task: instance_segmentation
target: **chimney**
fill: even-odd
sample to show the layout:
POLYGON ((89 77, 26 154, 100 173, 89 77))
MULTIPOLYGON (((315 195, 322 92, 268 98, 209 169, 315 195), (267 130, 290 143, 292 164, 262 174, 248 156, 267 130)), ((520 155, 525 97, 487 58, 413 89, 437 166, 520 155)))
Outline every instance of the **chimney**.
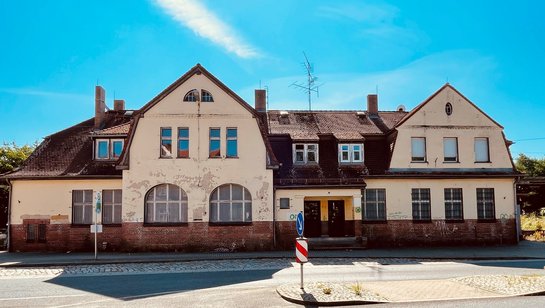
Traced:
POLYGON ((255 92, 255 110, 259 112, 266 112, 266 90, 262 89, 256 89, 255 92))
POLYGON ((367 112, 369 115, 370 116, 378 116, 378 98, 377 94, 369 94, 367 97, 367 112))
POLYGON ((104 121, 105 117, 105 91, 102 87, 97 85, 95 89, 95 126, 94 124, 95 129, 100 129, 104 121))
POLYGON ((121 111, 125 110, 125 101, 123 100, 114 100, 114 110, 117 111, 121 111))

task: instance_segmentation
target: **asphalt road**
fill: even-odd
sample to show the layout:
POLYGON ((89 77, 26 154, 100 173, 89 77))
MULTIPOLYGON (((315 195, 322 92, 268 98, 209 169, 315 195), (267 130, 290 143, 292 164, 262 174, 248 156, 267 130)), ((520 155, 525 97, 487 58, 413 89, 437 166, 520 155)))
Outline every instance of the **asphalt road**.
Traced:
MULTIPOLYGON (((59 307, 85 306, 102 307, 120 306, 143 307, 155 306, 198 307, 292 307, 297 305, 286 302, 276 294, 275 288, 279 285, 298 281, 299 268, 285 268, 272 270, 219 271, 213 272, 136 274, 60 276, 54 277, 13 277, 0 279, 0 307, 54 306, 59 307)), ((355 266, 349 262, 345 264, 327 265, 328 260, 315 260, 314 264, 305 267, 305 280, 310 281, 343 281, 348 282, 382 280, 434 279, 472 275, 507 274, 545 274, 545 260, 515 261, 447 262, 435 262, 391 265, 383 264, 376 264, 365 266, 355 266)), ((541 308, 545 303, 545 296, 494 299, 394 304, 388 305, 376 305, 376 307, 458 307, 462 306, 479 307, 526 307, 530 305, 541 308)))

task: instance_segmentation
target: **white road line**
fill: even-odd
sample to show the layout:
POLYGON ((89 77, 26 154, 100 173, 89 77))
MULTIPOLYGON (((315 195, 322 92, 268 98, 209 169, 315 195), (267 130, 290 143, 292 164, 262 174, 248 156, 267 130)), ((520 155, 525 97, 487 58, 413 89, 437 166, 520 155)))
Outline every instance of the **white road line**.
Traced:
POLYGON ((86 296, 89 294, 74 294, 72 295, 54 295, 46 296, 28 297, 8 298, 0 298, 0 301, 18 300, 22 300, 41 299, 55 298, 72 297, 77 297, 86 296))

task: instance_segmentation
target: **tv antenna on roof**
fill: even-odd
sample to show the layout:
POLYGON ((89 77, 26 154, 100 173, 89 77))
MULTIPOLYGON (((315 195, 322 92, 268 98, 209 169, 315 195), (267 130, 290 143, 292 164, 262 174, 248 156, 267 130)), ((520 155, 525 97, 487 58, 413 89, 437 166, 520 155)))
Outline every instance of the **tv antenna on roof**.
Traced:
POLYGON ((312 93, 316 93, 317 97, 319 97, 319 86, 324 84, 317 85, 316 82, 319 78, 313 75, 314 69, 307 57, 305 51, 303 53, 306 62, 302 63, 306 71, 307 75, 307 79, 306 83, 302 82, 295 82, 289 85, 305 91, 308 95, 309 111, 311 110, 311 101, 312 93))

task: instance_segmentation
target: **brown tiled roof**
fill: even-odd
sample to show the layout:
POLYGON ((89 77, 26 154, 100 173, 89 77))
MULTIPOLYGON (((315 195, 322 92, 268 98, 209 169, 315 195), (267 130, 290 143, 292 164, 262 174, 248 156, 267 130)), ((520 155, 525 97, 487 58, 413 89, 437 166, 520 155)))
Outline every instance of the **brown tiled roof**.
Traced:
POLYGON ((119 125, 118 125, 100 130, 92 133, 94 135, 106 136, 117 135, 127 135, 129 131, 130 127, 130 123, 124 123, 119 125))
POLYGON ((361 111, 288 111, 286 115, 281 115, 282 111, 272 110, 268 112, 269 118, 270 134, 288 134, 294 140, 318 140, 318 134, 331 134, 339 140, 349 141, 352 140, 362 140, 365 135, 383 135, 389 132, 407 113, 399 111, 393 112, 388 111, 380 112, 378 118, 370 117, 365 113, 361 111))
MULTIPOLYGON (((20 168, 6 175, 7 178, 15 179, 28 178, 48 178, 53 177, 57 178, 70 177, 121 177, 121 171, 116 170, 114 161, 105 162, 93 160, 93 146, 92 133, 94 129, 94 119, 92 118, 44 138, 44 140, 24 163, 20 168)), ((107 112, 104 125, 105 129, 117 127, 125 125, 130 119, 130 117, 114 112, 107 112)))

